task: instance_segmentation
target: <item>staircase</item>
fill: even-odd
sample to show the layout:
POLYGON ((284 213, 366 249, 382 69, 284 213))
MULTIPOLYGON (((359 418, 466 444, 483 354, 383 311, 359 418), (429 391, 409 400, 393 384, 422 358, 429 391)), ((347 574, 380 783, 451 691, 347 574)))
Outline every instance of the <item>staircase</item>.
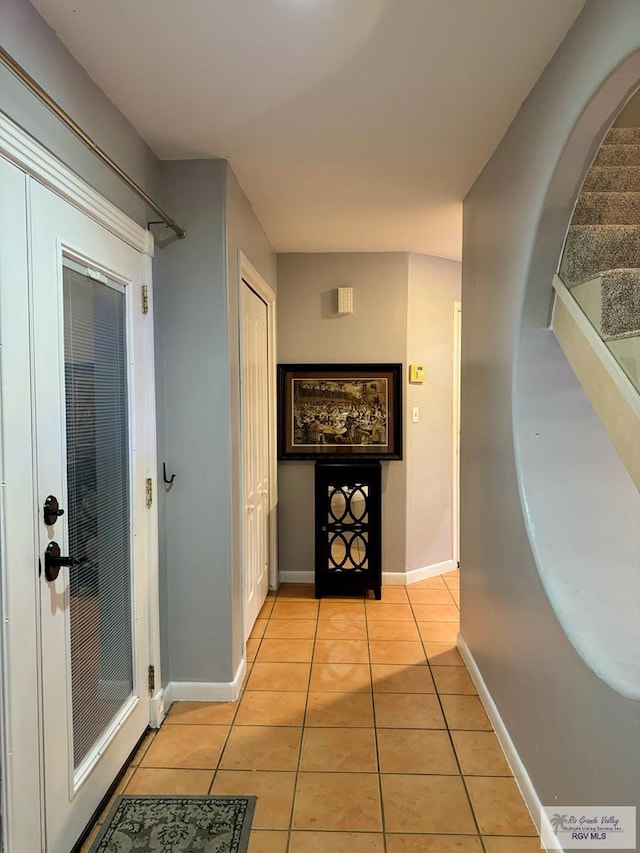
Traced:
POLYGON ((587 176, 578 200, 567 238, 559 273, 564 284, 569 288, 604 340, 610 342, 640 336, 640 128, 613 128, 609 131, 587 176))

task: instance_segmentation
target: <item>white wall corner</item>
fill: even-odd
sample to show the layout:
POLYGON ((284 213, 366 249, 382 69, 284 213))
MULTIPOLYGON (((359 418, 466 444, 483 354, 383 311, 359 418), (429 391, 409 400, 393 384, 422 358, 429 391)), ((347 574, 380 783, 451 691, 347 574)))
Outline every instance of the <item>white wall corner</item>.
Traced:
POLYGON ((164 714, 168 712, 173 702, 180 701, 225 702, 235 701, 239 697, 241 687, 247 671, 246 660, 243 656, 233 680, 229 682, 170 682, 164 692, 164 714))
POLYGON ((382 576, 383 584, 392 585, 410 585, 419 581, 438 576, 456 569, 456 564, 451 560, 447 560, 442 562, 412 569, 402 572, 383 572, 382 576))
POLYGON ((520 757, 496 705, 491 696, 473 656, 463 636, 459 633, 457 637, 457 646, 478 692, 478 695, 491 723, 528 810, 537 829, 543 839, 554 839, 555 846, 541 848, 547 850, 562 851, 555 841, 555 836, 548 819, 542 812, 542 805, 525 766, 520 757))
POLYGON ((403 571, 397 572, 382 572, 382 581, 383 585, 406 585, 407 581, 407 573, 403 571))
POLYGON ((411 584, 423 580, 438 576, 451 571, 454 571, 457 567, 456 563, 452 560, 445 561, 409 570, 406 573, 406 583, 411 584))

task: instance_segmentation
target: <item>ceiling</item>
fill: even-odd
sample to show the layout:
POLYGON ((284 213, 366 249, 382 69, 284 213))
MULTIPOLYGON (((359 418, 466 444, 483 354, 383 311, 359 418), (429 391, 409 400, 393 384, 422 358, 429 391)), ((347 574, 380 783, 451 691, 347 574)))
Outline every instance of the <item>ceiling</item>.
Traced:
POLYGON ((585 0, 216 0, 31 0, 90 75, 162 159, 227 157, 276 251, 415 251, 459 260, 461 251, 461 202, 582 7, 585 0))

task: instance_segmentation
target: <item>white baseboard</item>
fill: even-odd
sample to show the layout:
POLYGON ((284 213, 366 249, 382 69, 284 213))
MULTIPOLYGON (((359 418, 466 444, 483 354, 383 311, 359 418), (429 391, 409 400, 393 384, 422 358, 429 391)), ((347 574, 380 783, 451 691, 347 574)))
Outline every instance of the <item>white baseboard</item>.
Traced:
MULTIPOLYGON (((405 571, 395 572, 382 572, 382 584, 393 585, 406 585, 437 576, 456 569, 457 567, 453 560, 443 562, 405 571)), ((280 571, 280 583, 307 584, 314 584, 315 578, 313 571, 280 571)))
POLYGON ((448 560, 442 562, 408 570, 404 572, 383 572, 382 577, 384 584, 401 584, 408 585, 455 570, 457 567, 453 560, 448 560))
MULTIPOLYGON (((543 838, 550 838, 554 837, 548 818, 542 812, 541 803, 530 777, 519 755, 497 707, 490 694, 479 669, 467 644, 462 635, 458 633, 457 646, 478 692, 479 697, 497 736, 511 770, 535 825, 543 838)), ((554 851, 561 850, 555 846, 554 851)))
POLYGON ((159 728, 164 720, 169 706, 166 703, 166 693, 165 689, 160 689, 150 698, 150 719, 149 724, 151 728, 159 728))
POLYGON ((170 682, 164 690, 164 712, 167 713, 172 703, 176 701, 193 701, 226 702, 234 701, 238 698, 243 681, 246 674, 246 661, 243 657, 232 682, 170 682))

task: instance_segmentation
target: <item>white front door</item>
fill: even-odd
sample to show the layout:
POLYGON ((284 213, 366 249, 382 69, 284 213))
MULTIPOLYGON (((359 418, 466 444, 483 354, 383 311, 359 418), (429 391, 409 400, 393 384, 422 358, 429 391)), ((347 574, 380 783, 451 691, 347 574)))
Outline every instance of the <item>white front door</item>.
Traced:
POLYGON ((243 597, 245 640, 248 636, 268 593, 269 579, 269 389, 268 313, 267 304, 243 281, 242 310, 242 430, 244 486, 243 577, 243 597))
POLYGON ((32 179, 29 183, 31 249, 33 394, 35 414, 37 525, 41 567, 40 597, 46 853, 69 853, 149 721, 147 568, 144 452, 148 397, 144 384, 144 352, 140 294, 145 257, 32 179), (58 566, 57 557, 68 557, 71 564, 58 566))

